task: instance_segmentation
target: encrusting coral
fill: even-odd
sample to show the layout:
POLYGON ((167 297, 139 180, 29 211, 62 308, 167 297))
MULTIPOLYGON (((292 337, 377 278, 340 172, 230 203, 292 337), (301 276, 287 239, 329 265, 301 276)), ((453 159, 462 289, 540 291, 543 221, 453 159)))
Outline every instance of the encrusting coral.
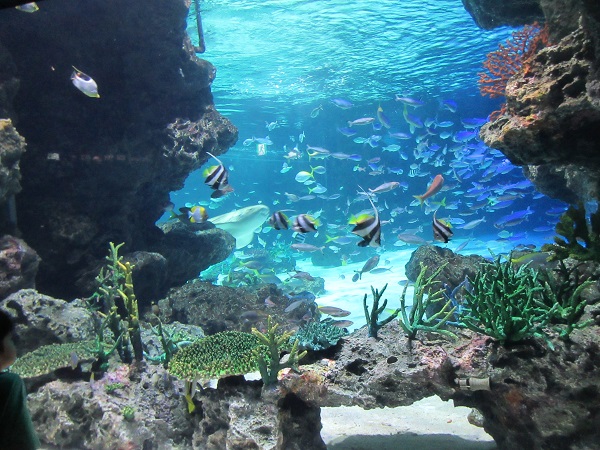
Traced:
POLYGON ((90 361, 95 360, 97 354, 95 341, 85 341, 81 342, 45 345, 31 352, 27 353, 21 357, 12 365, 10 370, 24 378, 31 378, 51 373, 58 369, 70 367, 75 369, 80 361, 90 361))

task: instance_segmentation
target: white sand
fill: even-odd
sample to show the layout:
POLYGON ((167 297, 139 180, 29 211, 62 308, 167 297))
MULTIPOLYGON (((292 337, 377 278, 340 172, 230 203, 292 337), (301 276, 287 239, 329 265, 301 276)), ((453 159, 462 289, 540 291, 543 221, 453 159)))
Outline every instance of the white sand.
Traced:
POLYGON ((452 402, 444 402, 438 397, 430 397, 405 407, 364 410, 359 407, 322 408, 321 413, 323 427, 321 435, 329 450, 396 450, 402 449, 453 450, 487 450, 496 448, 494 441, 483 429, 470 424, 466 419, 471 409, 463 407, 454 407, 452 402))

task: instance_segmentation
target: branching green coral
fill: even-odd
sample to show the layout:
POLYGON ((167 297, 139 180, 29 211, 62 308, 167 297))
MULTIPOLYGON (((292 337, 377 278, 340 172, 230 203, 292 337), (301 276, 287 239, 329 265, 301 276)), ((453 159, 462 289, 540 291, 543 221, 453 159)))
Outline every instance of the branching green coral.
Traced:
POLYGON ((304 349, 310 349, 316 351, 328 348, 337 344, 342 337, 348 334, 347 331, 332 324, 333 320, 329 318, 319 322, 313 321, 302 327, 290 338, 290 344, 297 340, 299 348, 304 349))
POLYGON ((474 331, 488 335, 503 343, 514 343, 533 336, 542 337, 550 344, 543 330, 555 311, 542 305, 538 298, 539 292, 543 289, 538 280, 536 271, 522 264, 516 271, 510 260, 504 263, 498 257, 494 263, 485 263, 472 282, 472 288, 464 295, 465 305, 460 318, 461 324, 474 331))
POLYGON ((387 282, 380 292, 371 286, 373 301, 371 312, 370 313, 367 304, 367 294, 364 295, 363 302, 364 309, 367 325, 368 336, 371 337, 377 338, 379 329, 392 320, 397 317, 400 310, 398 309, 393 312, 385 319, 380 321, 379 317, 385 309, 387 305, 387 299, 383 300, 383 305, 379 306, 379 302, 387 287, 387 282))
POLYGON ((186 381, 206 380, 234 375, 238 375, 256 371, 258 367, 253 352, 260 344, 259 338, 251 334, 237 331, 225 331, 207 337, 195 342, 176 353, 169 364, 168 370, 171 375, 186 381))
MULTIPOLYGON (((96 280, 98 284, 98 289, 88 300, 91 309, 105 311, 99 313, 101 320, 96 320, 95 328, 98 339, 102 344, 104 337, 104 331, 107 327, 112 332, 117 351, 123 362, 132 362, 130 343, 135 357, 139 362, 144 358, 139 323, 139 315, 136 297, 134 291, 132 276, 133 267, 129 262, 123 263, 122 258, 118 253, 124 243, 116 245, 110 241, 109 246, 109 253, 106 258, 108 262, 106 267, 101 268, 96 280), (124 321, 118 313, 118 308, 115 302, 121 298, 128 313, 127 322, 124 321)), ((105 365, 107 361, 101 361, 100 365, 105 365)))
POLYGON ((307 353, 307 351, 298 354, 298 340, 294 340, 286 362, 282 363, 280 356, 291 337, 292 333, 286 332, 278 335, 276 332, 279 325, 273 322, 270 315, 267 321, 267 330, 266 335, 255 328, 252 329, 252 333, 268 351, 267 356, 258 348, 254 350, 255 356, 264 386, 269 386, 276 383, 279 371, 285 368, 290 368, 298 372, 298 363, 307 353))
POLYGON ((553 253, 548 260, 562 260, 569 257, 581 261, 593 261, 600 262, 600 210, 590 215, 590 224, 587 223, 585 209, 583 204, 579 203, 578 207, 570 206, 566 212, 561 216, 560 220, 557 224, 555 230, 558 236, 554 237, 554 244, 543 244, 542 251, 553 253))
POLYGON ((552 275, 549 271, 540 271, 540 278, 543 285, 542 296, 542 301, 547 308, 551 308, 554 312, 551 318, 551 322, 555 324, 560 324, 557 328, 560 338, 564 340, 568 339, 572 331, 576 329, 581 329, 586 327, 593 323, 592 319, 582 322, 580 320, 583 314, 586 302, 581 295, 583 291, 594 283, 591 279, 584 282, 580 282, 577 266, 568 269, 562 260, 559 263, 559 267, 556 271, 556 277, 552 275))
POLYGON ((156 316, 157 323, 157 327, 151 327, 152 331, 159 337, 164 352, 155 358, 145 353, 145 357, 152 362, 162 364, 166 369, 173 356, 183 347, 191 344, 195 339, 189 334, 173 330, 168 326, 163 325, 161 319, 156 316))
POLYGON ((51 373, 58 369, 69 367, 75 368, 80 361, 89 360, 94 360, 96 355, 95 341, 83 341, 76 343, 52 344, 41 347, 20 357, 11 367, 11 371, 19 375, 24 378, 31 378, 51 373))
POLYGON ((401 304, 399 322, 408 339, 415 339, 419 330, 441 334, 448 337, 456 338, 456 335, 447 329, 442 328, 454 313, 457 307, 450 307, 452 301, 450 298, 439 311, 430 317, 426 318, 426 312, 429 306, 440 301, 444 298, 442 289, 437 290, 432 292, 432 287, 436 282, 437 277, 445 266, 443 265, 433 272, 430 276, 426 277, 427 267, 421 263, 421 270, 415 282, 412 305, 408 314, 405 298, 408 284, 406 284, 401 295, 400 300, 401 304))

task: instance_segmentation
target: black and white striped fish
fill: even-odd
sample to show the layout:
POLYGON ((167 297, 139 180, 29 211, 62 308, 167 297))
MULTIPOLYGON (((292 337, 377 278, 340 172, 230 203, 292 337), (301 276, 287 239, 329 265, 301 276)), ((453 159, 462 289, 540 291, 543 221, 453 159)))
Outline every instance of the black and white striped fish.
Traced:
POLYGON ((381 243, 381 225, 377 208, 375 206, 369 194, 366 193, 363 189, 374 211, 374 216, 368 215, 361 215, 352 222, 355 226, 351 232, 363 238, 357 245, 363 247, 369 246, 374 247, 380 247, 381 243))
POLYGON ((450 239, 453 235, 453 233, 448 225, 443 221, 436 219, 436 212, 434 212, 433 217, 433 225, 432 223, 433 230, 434 240, 439 242, 448 243, 450 239))
POLYGON ((206 152, 220 164, 218 165, 209 167, 204 170, 203 174, 205 177, 205 183, 211 188, 222 194, 220 195, 214 195, 215 197, 219 197, 234 190, 228 185, 228 171, 220 160, 210 153, 206 152))
POLYGON ((317 230, 316 226, 318 225, 318 221, 312 217, 306 214, 300 214, 296 216, 293 225, 293 230, 301 233, 316 232, 317 230))
POLYGON ((269 220, 269 224, 275 229, 277 230, 286 229, 287 231, 289 224, 288 226, 289 221, 287 216, 281 211, 275 211, 271 216, 269 220))

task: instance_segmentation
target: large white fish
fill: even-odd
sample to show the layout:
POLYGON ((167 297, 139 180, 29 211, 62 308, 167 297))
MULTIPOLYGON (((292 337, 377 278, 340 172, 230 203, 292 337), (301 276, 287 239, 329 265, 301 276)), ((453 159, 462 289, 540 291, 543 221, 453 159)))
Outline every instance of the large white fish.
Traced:
POLYGON ((242 248, 250 244, 254 236, 254 231, 264 223, 270 215, 269 207, 263 205, 254 205, 235 210, 225 214, 214 217, 210 220, 215 226, 228 232, 236 239, 236 249, 242 248))

